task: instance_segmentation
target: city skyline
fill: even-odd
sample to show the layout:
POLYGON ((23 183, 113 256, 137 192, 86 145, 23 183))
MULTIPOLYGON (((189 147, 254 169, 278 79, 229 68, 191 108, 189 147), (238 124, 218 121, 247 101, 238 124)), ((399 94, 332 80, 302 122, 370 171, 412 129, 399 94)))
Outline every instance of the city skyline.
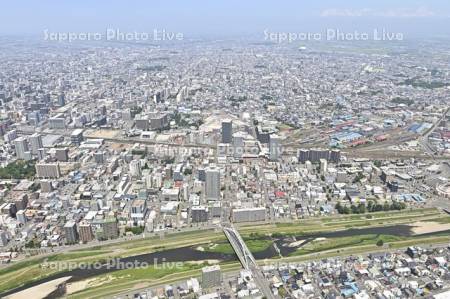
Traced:
POLYGON ((197 299, 450 299, 450 18, 450 3, 435 0, 391 1, 236 1, 43 1, 4 2, 0 11, 0 297, 7 299, 36 298, 197 299))

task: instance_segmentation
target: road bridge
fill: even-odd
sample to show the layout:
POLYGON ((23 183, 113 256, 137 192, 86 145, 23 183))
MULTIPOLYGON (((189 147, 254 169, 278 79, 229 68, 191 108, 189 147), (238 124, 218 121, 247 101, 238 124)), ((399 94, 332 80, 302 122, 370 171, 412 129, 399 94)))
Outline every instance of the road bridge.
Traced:
POLYGON ((253 278, 260 290, 267 299, 276 299, 270 288, 267 280, 264 276, 261 270, 257 264, 255 259, 237 230, 230 224, 226 224, 222 226, 224 233, 237 255, 244 269, 251 271, 253 278))

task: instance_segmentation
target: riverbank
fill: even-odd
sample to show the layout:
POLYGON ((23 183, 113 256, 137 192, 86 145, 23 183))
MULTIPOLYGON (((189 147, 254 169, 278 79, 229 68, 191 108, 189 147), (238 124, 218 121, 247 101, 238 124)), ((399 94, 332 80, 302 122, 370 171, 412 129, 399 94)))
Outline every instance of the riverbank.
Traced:
MULTIPOLYGON (((201 266, 206 265, 209 259, 224 265, 232 264, 237 265, 236 258, 227 246, 226 240, 222 232, 210 230, 178 235, 161 239, 145 239, 102 246, 102 245, 82 250, 46 256, 48 262, 78 262, 93 263, 113 258, 123 258, 129 261, 138 260, 151 262, 155 259, 168 262, 183 261, 186 268, 164 271, 148 271, 146 275, 134 274, 135 269, 128 269, 125 275, 119 275, 122 270, 105 272, 102 268, 97 272, 71 272, 45 268, 39 265, 46 259, 40 257, 17 263, 0 270, 0 291, 4 295, 7 290, 16 290, 53 279, 57 276, 72 275, 75 277, 68 284, 78 282, 78 288, 72 288, 73 297, 93 289, 100 290, 104 288, 117 290, 122 283, 128 287, 133 284, 158 282, 185 275, 199 273, 201 266), (113 273, 116 279, 96 279, 102 276, 107 277, 113 273), (81 284, 84 288, 80 289, 81 284)), ((425 227, 427 222, 434 222, 438 218, 444 223, 450 221, 450 217, 433 209, 419 210, 362 215, 340 216, 298 221, 293 223, 271 224, 255 226, 240 226, 239 230, 257 259, 302 259, 314 258, 318 251, 309 246, 320 246, 319 255, 359 252, 366 250, 381 250, 375 243, 382 237, 385 248, 395 248, 409 244, 441 242, 450 241, 450 237, 429 235, 420 238, 414 237, 411 224, 419 222, 425 227), (304 240, 309 238, 325 238, 325 243, 304 240), (275 244, 281 250, 282 256, 274 249, 275 244), (357 242, 355 234, 364 236, 357 242), (336 240, 347 238, 344 242, 336 240)))

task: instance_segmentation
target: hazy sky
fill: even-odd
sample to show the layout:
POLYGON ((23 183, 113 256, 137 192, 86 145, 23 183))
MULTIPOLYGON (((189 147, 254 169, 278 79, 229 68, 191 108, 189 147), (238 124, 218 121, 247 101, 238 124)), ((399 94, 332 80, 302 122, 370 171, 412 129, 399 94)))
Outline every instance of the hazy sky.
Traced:
POLYGON ((406 34, 438 36, 450 33, 450 0, 366 0, 345 0, 341 1, 321 0, 310 1, 294 0, 279 1, 257 0, 141 0, 134 1, 54 0, 10 0, 1 2, 0 15, 0 33, 5 34, 31 33, 40 34, 46 29, 56 32, 74 31, 79 32, 103 31, 107 28, 118 28, 125 31, 148 31, 156 28, 185 33, 185 35, 222 34, 236 35, 241 34, 258 33, 265 29, 274 30, 286 30, 298 32, 315 31, 330 27, 337 27, 346 30, 369 30, 375 27, 386 27, 392 31, 401 31, 406 34))

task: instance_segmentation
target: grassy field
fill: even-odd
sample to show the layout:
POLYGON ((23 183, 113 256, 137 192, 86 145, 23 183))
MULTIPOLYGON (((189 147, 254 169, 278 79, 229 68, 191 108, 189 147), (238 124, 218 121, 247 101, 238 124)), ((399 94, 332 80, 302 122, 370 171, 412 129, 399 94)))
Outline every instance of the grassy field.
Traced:
POLYGON ((110 288, 117 289, 118 285, 133 285, 145 281, 154 281, 178 272, 185 272, 196 273, 205 265, 199 264, 191 264, 183 263, 183 266, 174 268, 156 268, 153 266, 146 268, 121 270, 106 274, 101 275, 96 277, 95 280, 90 281, 87 288, 70 296, 72 298, 91 298, 91 295, 99 294, 99 290, 103 289, 104 290, 110 288))
POLYGON ((92 250, 88 251, 72 252, 56 254, 51 256, 46 259, 50 262, 57 261, 79 260, 86 258, 100 255, 104 255, 112 252, 113 251, 99 250, 92 250))
POLYGON ((256 232, 260 234, 266 234, 299 235, 320 232, 325 232, 355 228, 360 228, 382 226, 401 224, 411 224, 412 222, 421 221, 442 217, 442 213, 436 209, 418 209, 414 210, 410 210, 394 212, 381 212, 359 215, 350 215, 330 217, 324 217, 301 220, 289 223, 279 223, 254 226, 243 226, 239 227, 240 235, 246 236, 256 232))
POLYGON ((67 270, 47 267, 45 266, 47 263, 62 262, 79 262, 92 263, 99 260, 98 256, 103 256, 109 251, 84 251, 82 252, 74 252, 57 254, 46 257, 32 259, 19 262, 0 270, 0 292, 3 292, 49 276, 57 273, 66 271, 67 270))
POLYGON ((407 239, 405 237, 401 237, 389 235, 375 235, 371 234, 369 235, 361 235, 349 237, 333 238, 317 241, 313 241, 309 243, 292 253, 291 256, 298 255, 302 255, 320 252, 329 250, 338 249, 349 247, 368 245, 375 245, 380 239, 384 243, 399 241, 407 239))
MULTIPOLYGON (((252 237, 245 237, 243 238, 247 246, 252 253, 256 253, 261 252, 272 246, 273 242, 272 240, 264 236, 254 236, 252 237)), ((214 243, 205 248, 205 251, 209 252, 213 252, 227 254, 233 254, 234 251, 231 245, 227 242, 223 242, 221 243, 214 243)))
POLYGON ((433 219, 428 220, 430 221, 437 222, 437 223, 446 224, 450 223, 450 216, 445 216, 437 218, 433 219))
MULTIPOLYGON (((113 274, 108 274, 99 276, 93 281, 91 281, 87 287, 81 291, 68 295, 67 297, 72 299, 93 298, 105 298, 121 292, 125 292, 135 288, 139 288, 163 285, 165 284, 200 276, 201 272, 200 270, 205 264, 192 264, 184 263, 181 268, 173 269, 156 269, 152 267, 145 269, 140 269, 124 270, 118 271, 113 274)), ((227 263, 221 265, 222 271, 226 272, 239 270, 242 266, 238 263, 227 263)))

